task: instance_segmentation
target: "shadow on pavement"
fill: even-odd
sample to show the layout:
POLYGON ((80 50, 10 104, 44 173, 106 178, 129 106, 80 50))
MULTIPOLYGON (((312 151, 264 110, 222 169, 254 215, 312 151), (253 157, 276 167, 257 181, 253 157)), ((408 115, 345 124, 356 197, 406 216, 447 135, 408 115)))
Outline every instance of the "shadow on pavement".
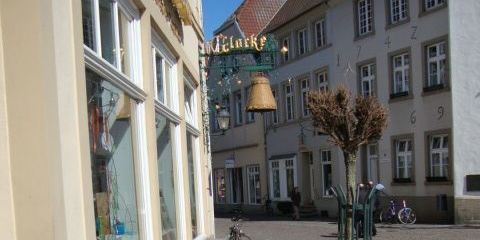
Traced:
MULTIPOLYGON (((291 216, 285 215, 272 215, 260 213, 244 213, 239 217, 241 217, 243 221, 294 221, 291 216)), ((305 218, 300 218, 299 222, 300 221, 309 222, 329 222, 329 224, 337 224, 335 219, 330 218, 312 217, 303 217, 305 218)), ((233 213, 215 213, 215 218, 226 218, 230 219, 240 215, 233 213)))

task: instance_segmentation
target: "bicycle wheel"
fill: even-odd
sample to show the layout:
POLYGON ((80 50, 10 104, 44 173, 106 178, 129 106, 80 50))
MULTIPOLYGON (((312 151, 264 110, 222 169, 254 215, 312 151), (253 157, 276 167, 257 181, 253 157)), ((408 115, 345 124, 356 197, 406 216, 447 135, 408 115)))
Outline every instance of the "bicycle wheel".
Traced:
POLYGON ((398 213, 398 217, 399 221, 403 224, 414 224, 416 220, 416 215, 414 211, 410 208, 402 208, 398 213))

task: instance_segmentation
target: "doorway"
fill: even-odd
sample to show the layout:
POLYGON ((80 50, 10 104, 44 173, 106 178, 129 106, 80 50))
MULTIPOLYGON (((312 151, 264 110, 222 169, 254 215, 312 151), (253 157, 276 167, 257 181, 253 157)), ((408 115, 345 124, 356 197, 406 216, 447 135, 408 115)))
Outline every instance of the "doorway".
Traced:
POLYGON ((228 170, 227 168, 229 180, 230 198, 230 202, 233 204, 238 204, 243 203, 243 175, 242 168, 229 168, 228 170))

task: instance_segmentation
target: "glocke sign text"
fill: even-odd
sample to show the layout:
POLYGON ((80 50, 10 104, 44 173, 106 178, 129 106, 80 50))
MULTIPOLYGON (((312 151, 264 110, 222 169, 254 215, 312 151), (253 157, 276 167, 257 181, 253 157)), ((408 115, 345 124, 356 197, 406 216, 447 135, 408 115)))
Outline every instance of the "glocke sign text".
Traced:
POLYGON ((229 37, 221 35, 217 35, 214 39, 210 41, 205 43, 205 50, 207 55, 224 54, 230 52, 231 50, 250 49, 254 49, 257 51, 262 51, 265 46, 267 40, 266 36, 262 36, 258 38, 253 35, 249 37, 242 39, 233 39, 233 35, 229 37))

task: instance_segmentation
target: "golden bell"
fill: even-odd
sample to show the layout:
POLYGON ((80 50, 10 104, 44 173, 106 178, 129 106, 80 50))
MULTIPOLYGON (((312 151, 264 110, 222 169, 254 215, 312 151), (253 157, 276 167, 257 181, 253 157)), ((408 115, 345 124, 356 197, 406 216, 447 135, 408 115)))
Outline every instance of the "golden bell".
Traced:
POLYGON ((271 90, 270 86, 269 81, 266 77, 260 76, 255 76, 251 83, 251 88, 250 95, 246 107, 246 112, 267 112, 276 110, 277 108, 276 102, 271 90))

